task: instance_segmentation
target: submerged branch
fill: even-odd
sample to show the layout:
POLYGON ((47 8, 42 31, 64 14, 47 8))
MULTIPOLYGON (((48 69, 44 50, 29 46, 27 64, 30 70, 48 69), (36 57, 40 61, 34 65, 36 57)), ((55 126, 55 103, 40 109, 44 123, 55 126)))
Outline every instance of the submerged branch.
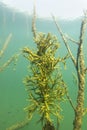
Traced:
POLYGON ((29 120, 27 119, 25 120, 20 122, 16 124, 11 126, 11 127, 5 129, 8 130, 19 130, 19 129, 24 127, 29 124, 29 120))
POLYGON ((17 58, 19 55, 20 54, 16 54, 13 56, 6 62, 0 67, 0 72, 4 70, 7 66, 9 66, 10 63, 17 60, 17 58))
POLYGON ((36 38, 36 23, 35 25, 36 21, 36 5, 35 7, 36 3, 35 2, 37 1, 34 0, 34 4, 33 13, 32 26, 32 30, 34 38, 36 38))
POLYGON ((84 59, 83 46, 84 37, 86 29, 87 17, 87 13, 84 17, 84 19, 82 21, 80 31, 79 44, 77 52, 77 56, 76 63, 77 61, 76 65, 76 69, 78 77, 78 89, 77 102, 75 114, 75 118, 73 122, 73 130, 81 130, 82 126, 82 120, 84 113, 84 102, 85 98, 84 100, 85 88, 85 71, 84 73, 85 68, 85 64, 84 61, 85 63, 84 59))
MULTIPOLYGON (((84 41, 85 30, 86 32, 87 16, 85 14, 84 18, 81 24, 81 29, 80 29, 80 38, 79 38, 80 40, 79 40, 79 46, 77 51, 77 59, 76 59, 76 62, 77 64, 76 64, 76 68, 78 73, 79 72, 79 61, 81 65, 80 65, 80 67, 82 69, 83 68, 83 70, 82 71, 84 71, 85 70, 85 68, 83 68, 84 65, 84 57, 83 57, 83 52, 82 51, 83 51, 83 46, 82 46, 83 45, 83 41, 84 41), (81 67, 82 66, 82 67, 81 67)), ((81 71, 81 70, 80 71, 81 71)))
POLYGON ((12 33, 10 33, 5 42, 2 49, 0 51, 0 58, 1 58, 5 51, 12 37, 12 33))
POLYGON ((70 104, 74 111, 76 111, 76 109, 73 103, 71 98, 70 97, 68 92, 67 89, 66 85, 64 83, 64 86, 66 90, 66 96, 70 104))
POLYGON ((73 55, 68 45, 66 38, 63 33, 61 29, 57 23, 54 16, 52 16, 57 28, 57 29, 60 34, 65 45, 72 60, 75 66, 76 66, 76 60, 73 55))
POLYGON ((66 96, 68 100, 74 111, 76 110, 74 105, 68 93, 66 93, 66 96))
POLYGON ((79 45, 79 42, 75 40, 67 35, 66 34, 66 38, 72 42, 78 45, 79 45))

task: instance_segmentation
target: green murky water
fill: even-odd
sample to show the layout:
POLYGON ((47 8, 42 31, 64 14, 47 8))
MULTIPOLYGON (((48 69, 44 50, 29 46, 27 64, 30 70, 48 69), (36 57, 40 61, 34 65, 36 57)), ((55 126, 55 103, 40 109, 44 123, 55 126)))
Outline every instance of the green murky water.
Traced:
MULTIPOLYGON (((0 130, 5 130, 10 126, 25 119, 26 115, 26 114, 23 109, 29 103, 25 100, 27 99, 27 94, 25 90, 25 87, 23 83, 23 79, 27 74, 27 67, 28 63, 24 58, 23 56, 19 56, 18 60, 16 65, 12 62, 4 71, 0 72, 0 130)), ((25 46, 29 46, 30 48, 35 49, 35 44, 33 43, 32 36, 31 27, 32 17, 21 13, 15 13, 11 10, 0 5, 0 49, 1 49, 5 41, 5 40, 10 33, 12 33, 12 38, 3 56, 0 60, 0 66, 4 64, 6 60, 7 60, 16 53, 19 53, 21 48, 25 46)), ((36 21, 38 31, 45 32, 45 33, 50 32, 56 35, 61 43, 61 46, 59 50, 58 55, 63 56, 67 53, 66 49, 58 33, 54 23, 52 20, 48 20, 40 19, 37 18, 37 23, 36 21)), ((65 71, 62 66, 62 71, 64 79, 66 82, 68 86, 69 92, 74 103, 75 105, 76 101, 77 91, 77 87, 72 75, 75 71, 74 67, 71 61, 72 60, 67 60, 67 68, 65 71)), ((77 40, 78 40, 79 36, 81 21, 80 19, 76 19, 74 20, 63 20, 59 21, 60 25, 64 32, 65 32, 77 40)), ((62 110, 63 108, 62 114, 64 117, 60 125, 60 130, 72 130, 73 127, 72 123, 74 118, 74 114, 73 110, 68 102, 64 102, 63 104, 62 102, 62 110)), ((41 125, 36 123, 39 118, 37 114, 36 114, 27 126, 23 128, 20 129, 25 130, 41 130, 41 125)), ((87 35, 86 33, 84 44, 84 49, 85 61, 87 58, 87 47, 86 43, 87 39, 87 35)), ((83 118, 83 123, 82 130, 86 130, 87 128, 87 115, 83 118)), ((70 42, 70 46, 72 51, 75 56, 76 54, 77 47, 71 43, 70 42)), ((85 94, 87 95, 87 89, 85 89, 85 94)), ((84 104, 87 106, 87 99, 84 104)), ((87 98, 87 96, 85 96, 85 98, 87 98)))

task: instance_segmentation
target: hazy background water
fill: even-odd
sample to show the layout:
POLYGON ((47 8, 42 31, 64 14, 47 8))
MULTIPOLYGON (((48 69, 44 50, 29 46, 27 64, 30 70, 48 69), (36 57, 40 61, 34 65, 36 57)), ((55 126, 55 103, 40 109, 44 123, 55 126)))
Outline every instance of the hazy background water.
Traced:
MULTIPOLYGON (((23 81, 24 77, 28 74, 27 69, 28 61, 22 56, 21 55, 18 59, 16 67, 13 62, 3 72, 0 72, 0 130, 4 130, 8 127, 12 125, 25 119, 26 115, 26 114, 23 109, 29 103, 26 101, 27 97, 27 92, 25 91, 25 87, 22 81, 23 81)), ((1 5, 0 6, 0 49, 1 49, 5 41, 5 40, 10 33, 12 33, 12 37, 11 41, 8 46, 3 56, 0 60, 0 67, 4 63, 12 56, 17 53, 19 53, 21 49, 25 46, 29 46, 31 49, 35 49, 35 45, 33 42, 33 37, 31 29, 32 25, 31 26, 32 21, 32 17, 24 14, 15 12, 15 13, 11 10, 1 5)), ((50 32, 57 36, 61 44, 60 48, 58 52, 58 55, 63 56, 67 53, 67 51, 61 39, 54 23, 53 20, 39 19, 37 17, 37 21, 36 23, 38 31, 40 31, 46 33, 50 32)), ((76 82, 75 84, 75 79, 73 79, 72 73, 75 73, 75 70, 71 60, 67 59, 67 67, 65 71, 62 65, 62 71, 64 79, 68 86, 69 93, 74 103, 76 103, 77 89, 76 82)), ((77 40, 78 40, 79 36, 80 27, 81 23, 81 19, 76 19, 74 20, 59 20, 59 23, 64 32, 65 33, 69 34, 69 35, 77 40)), ((61 121, 60 130, 72 130, 73 126, 72 123, 74 118, 74 114, 73 110, 68 102, 64 102, 63 104, 62 102, 62 109, 63 109, 62 113, 64 117, 65 118, 61 121)), ((37 130, 41 130, 41 128, 40 124, 35 123, 38 119, 38 115, 35 115, 33 119, 30 121, 29 125, 24 128, 21 129, 26 130, 32 130, 36 129, 37 130)), ((84 44, 84 49, 85 61, 87 58, 87 49, 86 45, 87 37, 87 32, 86 34, 84 44)), ((74 55, 75 56, 76 54, 77 46, 71 43, 69 44, 74 55)), ((83 120, 83 129, 81 130, 86 130, 87 128, 87 115, 86 115, 83 120)), ((87 89, 85 89, 85 94, 87 95, 87 89)), ((87 99, 85 102, 85 106, 87 106, 87 99)), ((86 99, 87 97, 87 96, 85 96, 86 99)))

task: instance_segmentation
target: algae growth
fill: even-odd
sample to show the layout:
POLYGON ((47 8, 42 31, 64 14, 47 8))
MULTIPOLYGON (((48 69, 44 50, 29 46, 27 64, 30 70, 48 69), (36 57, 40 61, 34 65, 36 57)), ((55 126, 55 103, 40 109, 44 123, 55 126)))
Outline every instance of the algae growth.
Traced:
POLYGON ((23 54, 28 60, 30 65, 29 68, 29 73, 26 77, 24 81, 25 85, 26 85, 26 89, 28 93, 29 98, 28 96, 29 105, 24 109, 28 112, 28 116, 29 120, 31 119, 34 114, 35 110, 40 116, 40 121, 42 122, 43 128, 45 130, 48 128, 45 128, 49 126, 49 129, 53 127, 54 119, 53 121, 52 115, 58 119, 59 122, 62 118, 62 115, 60 114, 61 110, 60 102, 63 101, 64 101, 64 96, 66 92, 66 89, 65 84, 62 78, 62 73, 61 75, 60 69, 59 62, 65 62, 66 57, 61 58, 55 56, 56 52, 59 47, 59 43, 56 37, 56 36, 53 35, 49 33, 47 34, 42 33, 38 33, 36 37, 34 37, 34 42, 35 42, 37 46, 37 50, 35 52, 31 50, 27 47, 23 49, 23 54))

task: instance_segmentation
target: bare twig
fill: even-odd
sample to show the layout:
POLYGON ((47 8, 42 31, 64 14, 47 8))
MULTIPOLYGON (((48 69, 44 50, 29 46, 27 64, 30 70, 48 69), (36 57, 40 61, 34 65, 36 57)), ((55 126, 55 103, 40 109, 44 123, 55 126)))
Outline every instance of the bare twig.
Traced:
MULTIPOLYGON (((74 111, 75 111, 75 107, 70 97, 67 89, 66 84, 63 84, 66 90, 66 96, 70 104, 74 111)), ((63 80, 63 82, 64 82, 64 81, 63 80)))
POLYGON ((12 33, 10 33, 5 42, 2 49, 0 51, 0 56, 1 58, 4 53, 12 37, 12 33))
POLYGON ((65 45, 72 60, 75 66, 76 66, 76 60, 73 55, 68 45, 67 40, 63 33, 61 29, 57 23, 54 16, 52 16, 55 23, 58 31, 60 34, 65 45))
POLYGON ((36 5, 35 7, 36 3, 35 2, 37 1, 34 0, 34 4, 33 13, 32 25, 32 29, 33 35, 36 39, 36 23, 35 25, 36 21, 36 5))
POLYGON ((4 70, 5 70, 6 67, 9 66, 9 65, 11 62, 16 61, 17 57, 18 59, 19 54, 16 54, 13 56, 8 60, 1 66, 0 67, 0 72, 4 70))
POLYGON ((67 35, 66 34, 66 38, 72 42, 78 45, 79 43, 79 42, 75 40, 67 35))
POLYGON ((75 107, 68 93, 67 92, 66 96, 73 109, 75 112, 75 107))
POLYGON ((29 124, 29 120, 27 119, 25 120, 20 122, 16 124, 11 126, 11 127, 5 129, 8 130, 17 130, 24 127, 29 124))

